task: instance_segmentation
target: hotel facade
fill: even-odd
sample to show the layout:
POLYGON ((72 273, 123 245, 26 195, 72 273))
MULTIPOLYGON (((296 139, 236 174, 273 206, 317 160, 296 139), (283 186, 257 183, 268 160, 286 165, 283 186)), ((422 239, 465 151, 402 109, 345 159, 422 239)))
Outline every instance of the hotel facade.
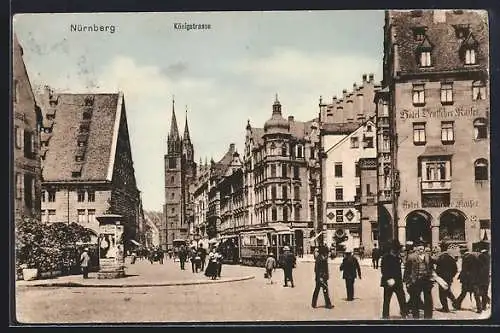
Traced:
POLYGON ((388 92, 379 96, 380 105, 388 104, 392 131, 392 175, 394 192, 393 223, 395 235, 402 243, 422 238, 434 247, 444 241, 470 246, 481 239, 490 239, 490 210, 489 79, 488 23, 486 14, 477 11, 445 10, 428 11, 414 10, 410 11, 386 11, 384 38, 384 72, 383 87, 388 92))

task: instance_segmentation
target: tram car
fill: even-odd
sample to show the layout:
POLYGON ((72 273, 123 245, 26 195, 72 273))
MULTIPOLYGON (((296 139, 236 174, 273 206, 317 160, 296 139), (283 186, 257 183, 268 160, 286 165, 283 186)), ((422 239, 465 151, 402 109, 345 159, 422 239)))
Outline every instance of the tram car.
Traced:
POLYGON ((240 239, 238 235, 229 235, 227 236, 222 236, 220 239, 219 250, 223 257, 222 262, 225 264, 240 264, 240 254, 239 256, 240 248, 240 239))
POLYGON ((264 267, 267 257, 270 252, 274 253, 278 266, 280 264, 284 246, 288 246, 293 253, 296 254, 295 237, 294 232, 287 228, 270 227, 268 228, 264 228, 242 232, 240 235, 240 260, 241 264, 251 266, 264 267))

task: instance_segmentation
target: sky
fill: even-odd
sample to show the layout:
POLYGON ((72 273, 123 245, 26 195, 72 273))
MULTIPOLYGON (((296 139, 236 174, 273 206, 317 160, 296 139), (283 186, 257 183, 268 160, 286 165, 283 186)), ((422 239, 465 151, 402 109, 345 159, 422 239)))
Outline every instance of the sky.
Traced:
POLYGON ((363 74, 374 73, 376 82, 382 79, 384 11, 293 11, 286 12, 139 13, 21 14, 14 17, 14 30, 24 51, 24 59, 30 80, 34 87, 50 86, 57 92, 76 93, 123 92, 124 96, 136 178, 145 209, 161 211, 164 200, 164 155, 168 149, 166 140, 170 126, 173 95, 179 130, 182 136, 187 113, 191 138, 194 145, 195 162, 221 158, 231 143, 235 143, 238 151, 243 152, 247 120, 254 127, 262 127, 270 117, 276 93, 282 105, 283 116, 293 115, 297 121, 307 121, 317 116, 319 97, 328 102, 335 96, 341 96, 343 89, 351 90, 353 83, 360 84, 363 74), (114 26, 114 31, 71 31, 71 25, 114 26), (210 24, 210 29, 196 30, 174 29, 174 23, 210 24))

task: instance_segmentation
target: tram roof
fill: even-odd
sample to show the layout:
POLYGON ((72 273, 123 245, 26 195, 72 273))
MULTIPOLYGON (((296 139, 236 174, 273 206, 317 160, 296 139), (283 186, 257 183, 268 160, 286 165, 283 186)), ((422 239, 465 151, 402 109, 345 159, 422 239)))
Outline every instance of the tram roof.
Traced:
POLYGON ((256 226, 242 231, 241 233, 251 232, 260 231, 267 231, 286 232, 290 232, 291 230, 288 226, 282 223, 276 223, 276 224, 264 226, 256 226))

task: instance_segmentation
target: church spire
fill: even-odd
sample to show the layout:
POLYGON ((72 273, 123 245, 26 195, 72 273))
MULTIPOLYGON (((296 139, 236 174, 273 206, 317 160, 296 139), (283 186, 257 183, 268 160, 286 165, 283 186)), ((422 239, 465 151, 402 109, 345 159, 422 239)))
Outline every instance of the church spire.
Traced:
POLYGON ((187 112, 188 114, 187 107, 186 105, 186 112, 185 125, 184 129, 183 140, 188 141, 190 141, 190 137, 188 123, 187 112))
POLYGON ((173 95, 172 100, 172 113, 171 126, 169 134, 169 139, 173 139, 175 140, 179 139, 179 133, 177 125, 176 117, 175 112, 175 100, 173 95))

